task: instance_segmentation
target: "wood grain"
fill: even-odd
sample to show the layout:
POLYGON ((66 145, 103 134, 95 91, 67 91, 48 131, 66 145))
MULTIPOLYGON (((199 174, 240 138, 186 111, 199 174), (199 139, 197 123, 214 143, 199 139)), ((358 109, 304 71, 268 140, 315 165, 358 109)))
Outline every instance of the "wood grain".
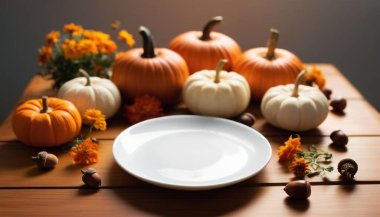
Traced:
POLYGON ((93 217, 100 216, 190 216, 245 216, 249 217, 256 216, 339 216, 351 217, 364 216, 380 216, 380 210, 375 195, 380 194, 380 185, 332 186, 321 186, 312 186, 312 193, 310 198, 306 200, 291 200, 283 191, 283 186, 265 187, 231 187, 212 191, 194 192, 187 192, 175 191, 157 188, 139 189, 122 188, 93 190, 83 189, 4 189, 0 190, 0 216, 89 216, 93 217))
MULTIPOLYGON (((30 148, 18 143, 0 143, 0 187, 77 187, 82 185, 80 168, 95 167, 102 176, 102 180, 103 186, 109 187, 122 186, 145 186, 149 185, 138 180, 130 175, 119 167, 114 160, 112 153, 112 140, 104 140, 100 142, 100 147, 99 151, 100 159, 98 163, 88 166, 79 166, 72 164, 70 156, 61 148, 49 149, 48 151, 56 154, 60 160, 58 166, 52 170, 39 170, 31 160, 31 156, 35 155, 42 149, 30 148)), ((356 176, 356 180, 360 182, 380 182, 380 175, 378 172, 378 156, 380 156, 379 141, 378 137, 351 137, 347 149, 338 149, 330 144, 330 139, 326 137, 313 137, 302 139, 305 151, 309 145, 314 144, 321 149, 333 153, 333 161, 329 165, 334 167, 336 170, 328 174, 326 181, 319 177, 319 176, 307 179, 313 183, 341 183, 340 176, 336 169, 337 164, 341 159, 349 157, 355 159, 359 165, 360 170, 356 176)), ((240 184, 241 185, 254 185, 286 183, 293 179, 293 175, 288 171, 286 163, 279 163, 276 151, 281 144, 287 140, 287 135, 283 137, 268 137, 269 141, 272 147, 272 157, 266 168, 260 173, 254 177, 240 184)))

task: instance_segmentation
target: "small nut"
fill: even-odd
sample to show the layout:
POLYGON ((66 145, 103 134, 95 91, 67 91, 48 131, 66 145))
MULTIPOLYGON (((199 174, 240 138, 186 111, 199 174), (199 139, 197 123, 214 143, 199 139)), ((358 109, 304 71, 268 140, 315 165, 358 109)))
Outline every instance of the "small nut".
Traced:
POLYGON ((358 169, 358 165, 353 159, 345 158, 347 159, 342 159, 338 164, 338 171, 341 175, 342 179, 345 181, 351 181, 354 179, 354 175, 357 173, 358 169))
POLYGON ((322 92, 326 97, 329 101, 330 100, 332 92, 332 90, 327 88, 324 88, 322 91, 322 92))
POLYGON ((250 127, 254 124, 256 120, 255 116, 251 113, 245 112, 247 113, 244 113, 238 116, 235 120, 238 122, 250 127))
POLYGON ((304 199, 308 198, 311 194, 311 186, 309 182, 305 180, 295 180, 297 181, 292 181, 288 183, 284 189, 284 190, 291 198, 300 199, 304 199))
POLYGON ((82 174, 83 174, 82 179, 82 180, 88 187, 95 188, 99 188, 101 185, 101 178, 99 174, 98 174, 94 168, 90 168, 86 170, 81 170, 82 174))
POLYGON ((330 105, 333 109, 333 111, 341 113, 343 112, 347 105, 347 100, 344 98, 339 98, 337 99, 333 99, 330 103, 330 105))
POLYGON ((333 142, 333 144, 340 146, 344 146, 348 144, 348 140, 349 140, 347 135, 341 130, 335 130, 337 131, 333 131, 330 135, 330 137, 333 142))
POLYGON ((32 159, 37 165, 40 169, 48 169, 53 168, 57 165, 59 161, 57 157, 53 154, 49 153, 45 151, 42 151, 38 153, 37 156, 32 156, 32 159))

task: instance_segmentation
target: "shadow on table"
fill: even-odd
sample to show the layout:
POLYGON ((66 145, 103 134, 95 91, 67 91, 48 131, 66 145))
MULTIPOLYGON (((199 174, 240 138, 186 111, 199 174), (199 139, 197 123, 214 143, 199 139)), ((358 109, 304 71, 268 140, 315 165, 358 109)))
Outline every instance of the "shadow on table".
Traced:
POLYGON ((305 212, 309 209, 310 205, 310 201, 307 199, 293 199, 289 197, 288 197, 284 199, 284 203, 290 208, 293 210, 300 212, 305 212))

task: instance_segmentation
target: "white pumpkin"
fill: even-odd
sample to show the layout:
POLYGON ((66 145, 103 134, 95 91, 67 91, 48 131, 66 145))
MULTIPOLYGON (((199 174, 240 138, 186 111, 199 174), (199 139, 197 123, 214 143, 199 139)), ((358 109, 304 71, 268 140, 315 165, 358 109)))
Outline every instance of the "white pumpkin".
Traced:
MULTIPOLYGON (((96 109, 100 110, 104 114, 106 118, 110 118, 118 111, 121 104, 121 96, 119 91, 117 87, 108 79, 97 77, 91 77, 84 70, 80 69, 80 73, 86 77, 79 77, 71 80, 65 83, 59 90, 57 97, 68 100, 76 106, 80 113, 83 119, 84 112, 88 109, 96 109)), ((91 124, 89 123, 84 121, 85 124, 91 124)))
POLYGON ((248 106, 250 99, 250 89, 248 83, 244 77, 235 72, 220 71, 228 60, 221 60, 215 70, 205 70, 199 71, 191 75, 186 81, 183 90, 183 98, 190 111, 196 114, 228 118, 236 116, 243 112, 248 106))
POLYGON ((327 99, 323 93, 318 88, 302 85, 300 83, 302 78, 308 72, 304 69, 296 78, 295 84, 281 85, 270 88, 265 94, 261 103, 261 111, 265 119, 271 124, 279 128, 291 131, 307 131, 315 128, 325 120, 328 114, 329 108, 329 104, 327 99))

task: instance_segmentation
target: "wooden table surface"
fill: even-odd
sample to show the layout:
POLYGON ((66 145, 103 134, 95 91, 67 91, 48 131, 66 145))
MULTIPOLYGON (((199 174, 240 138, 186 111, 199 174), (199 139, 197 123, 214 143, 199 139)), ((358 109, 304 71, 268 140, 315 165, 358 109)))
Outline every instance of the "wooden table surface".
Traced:
MULTIPOLYGON (((92 136, 100 139, 99 150, 100 158, 99 162, 90 166, 80 166, 72 164, 71 159, 64 148, 54 148, 46 150, 57 155, 61 161, 55 169, 47 171, 38 170, 30 158, 43 149, 27 147, 16 140, 11 124, 12 112, 0 127, 0 216, 161 216, 301 216, 380 216, 380 203, 377 198, 380 193, 380 115, 332 64, 317 64, 327 78, 327 87, 333 89, 333 97, 342 96, 348 100, 348 105, 343 116, 330 112, 327 119, 318 129, 300 134, 304 146, 314 144, 318 147, 333 153, 333 160, 331 164, 336 169, 324 179, 319 177, 307 178, 312 184, 312 196, 306 200, 290 200, 282 189, 293 177, 286 167, 278 162, 276 150, 289 136, 290 132, 279 130, 267 124, 260 113, 258 104, 252 104, 249 110, 257 117, 257 121, 253 127, 264 135, 269 141, 273 149, 272 158, 264 170, 257 175, 245 181, 232 186, 214 190, 189 192, 164 189, 147 184, 131 176, 118 166, 112 156, 112 145, 115 138, 120 132, 129 126, 120 115, 108 121, 108 130, 104 132, 94 132, 92 136), (336 168, 339 161, 344 158, 354 158, 360 166, 354 185, 345 184, 340 178, 336 168), (102 187, 98 190, 87 189, 82 185, 80 168, 95 167, 102 177, 102 187), (346 149, 338 149, 330 145, 331 141, 329 135, 332 131, 340 129, 349 134, 349 143, 346 149)), ((39 76, 35 76, 26 88, 19 101, 20 104, 31 98, 38 98, 44 95, 53 96, 57 93, 50 88, 52 83, 39 76)), ((184 106, 180 106, 167 113, 170 115, 189 113, 184 106)))

